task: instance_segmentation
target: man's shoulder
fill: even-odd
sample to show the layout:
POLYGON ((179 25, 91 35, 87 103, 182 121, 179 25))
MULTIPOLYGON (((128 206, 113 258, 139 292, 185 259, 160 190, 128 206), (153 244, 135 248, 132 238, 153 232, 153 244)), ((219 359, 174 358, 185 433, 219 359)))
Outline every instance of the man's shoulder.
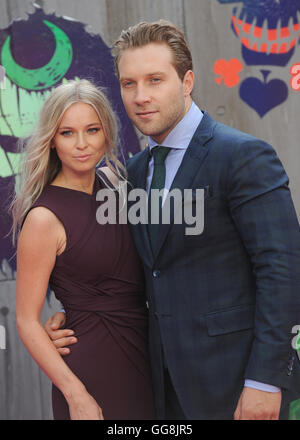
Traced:
POLYGON ((215 152, 218 152, 223 155, 227 154, 231 155, 238 151, 244 150, 245 154, 248 149, 254 149, 258 148, 260 150, 261 148, 272 149, 272 147, 266 142, 249 133, 240 130, 229 125, 225 124, 221 122, 215 121, 213 131, 213 135, 211 141, 214 147, 215 152))
POLYGON ((221 139, 226 142, 232 143, 232 142, 240 144, 247 142, 258 141, 262 141, 253 135, 245 132, 226 124, 219 122, 217 122, 215 126, 214 132, 214 136, 219 139, 221 139))

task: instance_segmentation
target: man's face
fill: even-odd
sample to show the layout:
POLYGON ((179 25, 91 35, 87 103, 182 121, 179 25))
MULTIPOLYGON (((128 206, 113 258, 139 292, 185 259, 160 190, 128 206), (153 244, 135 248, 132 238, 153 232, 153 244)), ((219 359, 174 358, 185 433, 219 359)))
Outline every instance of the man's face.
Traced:
POLYGON ((193 73, 188 70, 182 82, 179 77, 172 63, 172 53, 166 44, 155 43, 151 43, 142 47, 128 49, 121 55, 118 66, 119 70, 122 98, 129 117, 132 121, 143 134, 150 136, 158 143, 162 143, 165 138, 182 118, 189 108, 191 100, 190 95, 193 79, 193 73))

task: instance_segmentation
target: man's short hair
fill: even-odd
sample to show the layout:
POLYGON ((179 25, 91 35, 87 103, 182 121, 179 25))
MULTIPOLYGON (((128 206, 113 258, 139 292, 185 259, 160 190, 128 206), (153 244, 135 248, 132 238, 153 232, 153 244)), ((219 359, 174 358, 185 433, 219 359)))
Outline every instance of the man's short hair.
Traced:
POLYGON ((126 49, 141 47, 151 43, 155 43, 166 44, 171 50, 173 57, 173 65, 177 72, 180 79, 183 80, 185 73, 189 70, 193 70, 192 56, 183 33, 173 24, 165 20, 160 20, 153 22, 141 22, 121 32, 120 37, 115 41, 113 51, 115 56, 114 60, 117 74, 119 78, 118 64, 122 54, 126 49))

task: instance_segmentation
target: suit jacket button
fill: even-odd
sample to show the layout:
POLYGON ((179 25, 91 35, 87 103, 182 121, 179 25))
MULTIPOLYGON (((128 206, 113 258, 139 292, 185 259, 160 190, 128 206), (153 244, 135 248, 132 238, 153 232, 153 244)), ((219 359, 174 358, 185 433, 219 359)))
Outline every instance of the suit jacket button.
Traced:
POLYGON ((155 278, 159 277, 160 273, 160 271, 158 270, 153 270, 153 277, 155 278))

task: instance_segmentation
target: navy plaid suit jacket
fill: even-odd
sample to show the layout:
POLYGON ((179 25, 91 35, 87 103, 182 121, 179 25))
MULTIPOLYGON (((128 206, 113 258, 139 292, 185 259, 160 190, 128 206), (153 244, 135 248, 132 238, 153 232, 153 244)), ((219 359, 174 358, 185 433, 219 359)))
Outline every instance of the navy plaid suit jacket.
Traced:
MULTIPOLYGON (((231 419, 246 378, 278 386, 288 393, 293 387, 293 366, 296 353, 291 346, 291 328, 300 322, 300 229, 288 186, 288 178, 273 148, 261 140, 215 121, 204 111, 204 116, 196 131, 184 157, 171 188, 188 189, 204 188, 204 230, 199 236, 185 235, 186 223, 161 225, 158 250, 152 256, 146 225, 131 225, 136 246, 144 266, 149 313, 149 342, 158 417, 164 418, 163 364, 162 351, 183 410, 188 419, 231 419)), ((147 148, 129 160, 127 166, 130 181, 135 188, 145 188, 149 157, 147 148)))

